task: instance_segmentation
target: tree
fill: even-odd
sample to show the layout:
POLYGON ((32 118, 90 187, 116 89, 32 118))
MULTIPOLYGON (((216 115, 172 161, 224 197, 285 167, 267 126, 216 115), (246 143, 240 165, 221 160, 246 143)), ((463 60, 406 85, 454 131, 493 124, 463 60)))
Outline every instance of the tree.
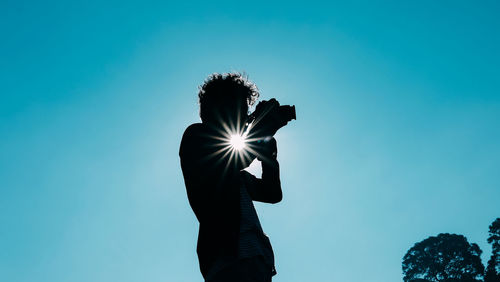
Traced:
POLYGON ((488 262, 484 279, 485 282, 500 282, 500 218, 497 218, 489 227, 489 236, 487 242, 492 245, 492 254, 488 262))
POLYGON ((479 281, 483 278, 484 268, 480 256, 482 252, 478 245, 474 243, 469 244, 466 238, 462 235, 443 233, 435 237, 432 236, 422 241, 417 243, 407 252, 403 258, 402 268, 405 282, 422 281, 439 282, 448 281, 479 281))

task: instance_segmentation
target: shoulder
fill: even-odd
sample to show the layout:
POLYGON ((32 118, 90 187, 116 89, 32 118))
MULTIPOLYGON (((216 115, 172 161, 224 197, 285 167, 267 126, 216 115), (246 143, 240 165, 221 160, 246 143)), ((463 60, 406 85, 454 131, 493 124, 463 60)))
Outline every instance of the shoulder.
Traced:
POLYGON ((184 134, 184 136, 187 136, 195 134, 204 130, 205 126, 204 124, 200 123, 195 123, 190 125, 185 129, 184 134))
POLYGON ((187 142, 191 140, 200 138, 205 135, 207 130, 205 125, 201 123, 196 123, 189 125, 184 131, 182 139, 181 144, 187 142))
POLYGON ((180 152, 179 150, 180 155, 184 155, 182 154, 189 148, 190 150, 192 146, 198 142, 196 141, 203 136, 205 130, 205 126, 201 123, 194 123, 187 127, 183 134, 183 135, 180 146, 180 152))

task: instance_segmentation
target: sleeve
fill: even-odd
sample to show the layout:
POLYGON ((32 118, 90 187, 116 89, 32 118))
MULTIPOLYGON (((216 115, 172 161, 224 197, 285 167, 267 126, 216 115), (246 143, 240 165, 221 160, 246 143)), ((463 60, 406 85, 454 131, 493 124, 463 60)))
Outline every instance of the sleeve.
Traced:
POLYGON ((275 204, 282 200, 282 192, 280 179, 279 174, 279 165, 278 161, 274 159, 273 161, 262 162, 262 178, 260 179, 248 172, 244 170, 241 171, 242 177, 245 182, 246 187, 248 192, 253 200, 262 202, 275 204))

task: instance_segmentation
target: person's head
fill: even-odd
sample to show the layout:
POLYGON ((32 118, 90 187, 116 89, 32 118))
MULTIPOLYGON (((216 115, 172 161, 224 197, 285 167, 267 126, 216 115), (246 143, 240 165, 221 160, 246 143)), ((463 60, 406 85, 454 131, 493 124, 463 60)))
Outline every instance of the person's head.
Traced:
POLYGON ((200 86, 198 95, 200 107, 200 117, 204 123, 228 123, 235 124, 245 122, 248 112, 249 107, 253 105, 259 96, 258 90, 255 84, 248 80, 247 77, 239 73, 230 73, 224 74, 214 73, 205 80, 204 84, 200 86))

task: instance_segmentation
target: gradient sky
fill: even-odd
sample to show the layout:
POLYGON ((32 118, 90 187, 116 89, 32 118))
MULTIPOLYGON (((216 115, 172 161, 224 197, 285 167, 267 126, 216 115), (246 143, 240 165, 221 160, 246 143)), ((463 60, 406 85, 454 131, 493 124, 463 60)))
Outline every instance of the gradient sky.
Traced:
POLYGON ((278 273, 273 282, 336 281, 375 282, 402 281, 401 258, 417 242, 443 232, 462 234, 482 247, 485 264, 491 252, 486 242, 488 225, 500 214, 500 5, 498 1, 341 1, 334 3, 307 1, 189 2, 174 4, 163 1, 7 1, 0 3, 0 280, 8 282, 70 282, 202 281, 195 251, 198 225, 187 200, 177 152, 183 131, 191 123, 198 122, 197 87, 212 72, 245 71, 261 90, 261 99, 277 98, 283 104, 296 104, 298 118, 277 134, 284 200, 277 205, 256 205, 263 225, 274 247, 278 273))

